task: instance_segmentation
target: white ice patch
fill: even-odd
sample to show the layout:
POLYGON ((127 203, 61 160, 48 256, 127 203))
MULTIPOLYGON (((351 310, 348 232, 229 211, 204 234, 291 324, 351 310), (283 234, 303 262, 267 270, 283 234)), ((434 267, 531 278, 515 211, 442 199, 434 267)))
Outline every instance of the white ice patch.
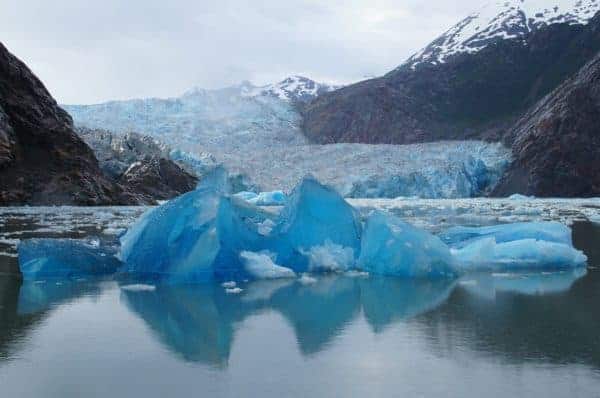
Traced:
POLYGON ((328 239, 323 246, 313 246, 310 250, 302 251, 302 254, 309 258, 309 272, 343 272, 354 266, 355 261, 353 249, 333 243, 328 239))
POLYGON ((132 284, 130 285, 125 285, 120 287, 122 290, 134 292, 144 292, 155 291, 157 286, 145 284, 132 284))
POLYGON ((236 288, 231 288, 225 289, 226 294, 230 294, 234 295, 235 294, 239 294, 243 292, 243 289, 242 289, 238 287, 234 287, 236 288))
POLYGON ((317 279, 313 277, 306 273, 305 273, 301 275, 301 276, 298 280, 301 284, 306 285, 308 285, 313 284, 317 282, 317 279))
POLYGON ((244 263, 244 269, 252 276, 257 279, 268 279, 291 278, 297 277, 296 275, 291 269, 277 265, 273 261, 272 254, 268 252, 258 253, 247 251, 240 252, 240 257, 244 263))

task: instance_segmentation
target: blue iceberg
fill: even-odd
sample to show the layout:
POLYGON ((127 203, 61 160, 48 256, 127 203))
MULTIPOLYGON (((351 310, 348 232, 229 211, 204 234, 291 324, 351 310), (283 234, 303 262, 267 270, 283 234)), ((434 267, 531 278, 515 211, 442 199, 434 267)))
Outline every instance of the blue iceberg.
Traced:
POLYGON ((287 198, 285 194, 281 191, 273 191, 271 192, 262 192, 255 197, 248 200, 249 202, 259 206, 281 206, 286 204, 287 198))
POLYGON ((397 217, 381 212, 375 212, 367 220, 362 241, 360 256, 358 260, 358 268, 374 274, 399 276, 412 278, 435 277, 449 277, 455 275, 454 266, 454 259, 447 245, 437 237, 429 233, 404 222, 397 217))
POLYGON ((356 256, 360 252, 360 247, 362 227, 357 211, 340 196, 334 189, 322 185, 312 177, 307 177, 295 188, 286 205, 280 214, 278 222, 272 232, 271 251, 277 254, 277 263, 291 268, 296 272, 307 272, 309 265, 309 259, 306 254, 314 247, 332 244, 351 249, 356 256))
POLYGON ((62 279, 96 277, 114 274, 121 265, 120 261, 115 257, 116 251, 112 246, 101 244, 99 240, 52 239, 29 239, 21 242, 18 247, 19 264, 24 280, 41 280, 58 278, 62 279))
POLYGON ((493 237, 497 243, 511 242, 516 240, 531 239, 572 245, 572 233, 570 228, 558 222, 529 222, 523 223, 504 224, 484 227, 454 227, 447 230, 439 235, 442 240, 453 247, 458 248, 468 245, 479 239, 493 237))
POLYGON ((507 242, 499 243, 492 237, 488 238, 480 239, 460 249, 454 249, 453 253, 456 259, 457 268, 464 272, 488 270, 496 271, 509 270, 554 270, 586 266, 587 258, 584 254, 569 245, 565 244, 533 239, 524 239, 507 242))
POLYGON ((217 168, 200 182, 196 190, 183 195, 147 212, 121 238, 120 258, 125 265, 121 271, 136 279, 163 280, 167 282, 199 282, 211 280, 213 276, 213 263, 219 252, 219 241, 216 228, 216 219, 222 195, 227 194, 227 173, 221 168, 217 168))
POLYGON ((441 234, 441 238, 453 247, 452 253, 456 259, 457 268, 464 272, 486 270, 525 270, 544 269, 548 270, 570 268, 584 266, 588 258, 583 253, 575 249, 572 244, 572 233, 570 228, 558 222, 531 222, 499 225, 487 227, 458 227, 452 228, 441 234))

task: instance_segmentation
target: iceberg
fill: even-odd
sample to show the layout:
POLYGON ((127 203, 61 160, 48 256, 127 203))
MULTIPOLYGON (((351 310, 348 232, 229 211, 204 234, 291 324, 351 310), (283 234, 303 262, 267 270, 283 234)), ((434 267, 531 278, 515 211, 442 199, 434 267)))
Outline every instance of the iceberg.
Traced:
POLYGON ((313 247, 309 250, 302 253, 309 258, 309 272, 342 272, 347 271, 353 268, 355 264, 355 255, 353 249, 332 243, 329 239, 322 245, 313 247))
POLYGON ((272 258, 273 254, 268 252, 260 253, 246 251, 240 252, 240 257, 244 262, 244 268, 251 276, 257 279, 272 279, 295 278, 296 274, 291 269, 280 266, 274 263, 272 258))
POLYGON ((121 238, 120 260, 125 264, 121 271, 137 279, 162 280, 169 282, 195 282, 211 280, 213 276, 213 264, 219 250, 219 243, 215 223, 221 197, 227 192, 227 174, 224 169, 218 168, 202 179, 196 190, 183 195, 147 212, 121 238))
POLYGON ((369 272, 373 274, 398 276, 412 278, 450 277, 455 275, 454 266, 454 259, 447 245, 437 237, 429 233, 404 222, 398 218, 383 212, 376 211, 367 220, 362 241, 360 256, 358 260, 358 269, 369 272))
POLYGON ((257 194, 253 192, 247 191, 242 191, 235 194, 234 196, 255 205, 260 206, 284 206, 287 200, 287 197, 282 191, 278 190, 279 191, 263 192, 257 194))
POLYGON ((488 270, 498 271, 503 270, 553 270, 580 267, 586 264, 587 258, 584 254, 567 244, 541 240, 529 239, 523 239, 507 242, 498 243, 494 237, 480 239, 459 249, 453 249, 452 253, 456 260, 457 268, 465 272, 488 270))
POLYGON ((240 192, 239 192, 234 195, 233 196, 248 202, 257 198, 258 198, 258 194, 248 191, 242 191, 240 192))
POLYGON ((442 240, 453 247, 460 248, 470 244, 480 239, 491 237, 495 239, 496 243, 504 243, 518 240, 531 239, 564 244, 570 246, 572 245, 572 232, 570 228, 558 222, 527 222, 523 223, 504 224, 484 227, 454 227, 447 230, 439 235, 442 240))
POLYGON ((24 280, 38 280, 60 278, 60 279, 96 277, 110 275, 116 272, 121 265, 120 261, 115 257, 116 251, 113 247, 103 245, 97 240, 55 239, 29 239, 21 242, 18 247, 19 264, 24 280))
POLYGON ((322 246, 327 242, 351 249, 357 254, 360 249, 361 233, 362 228, 357 211, 349 204, 333 189, 320 184, 314 177, 306 177, 294 190, 286 205, 280 214, 279 219, 272 232, 273 238, 271 250, 277 254, 277 263, 287 266, 300 273, 308 270, 309 260, 305 253, 309 252, 313 247, 322 246))
POLYGON ((273 191, 271 192, 262 192, 254 197, 247 200, 251 203, 260 206, 281 206, 286 204, 287 198, 285 194, 281 191, 273 191))

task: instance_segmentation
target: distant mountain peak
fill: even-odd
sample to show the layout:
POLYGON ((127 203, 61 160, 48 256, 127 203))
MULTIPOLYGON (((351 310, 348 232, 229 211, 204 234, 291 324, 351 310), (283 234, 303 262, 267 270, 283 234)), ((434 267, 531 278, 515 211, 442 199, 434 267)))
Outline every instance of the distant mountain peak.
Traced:
POLYGON ((479 10, 468 16, 420 51, 407 60, 401 67, 409 67, 413 69, 422 64, 438 64, 446 62, 448 58, 461 53, 475 53, 491 44, 502 40, 517 39, 524 36, 530 32, 545 26, 557 23, 567 23, 572 25, 587 24, 600 9, 600 0, 500 0, 489 3, 479 10))
POLYGON ((245 93, 246 96, 272 96, 285 101, 296 102, 294 101, 306 102, 311 100, 322 94, 340 88, 338 86, 317 82, 304 76, 294 75, 284 79, 277 83, 267 85, 253 88, 245 93))

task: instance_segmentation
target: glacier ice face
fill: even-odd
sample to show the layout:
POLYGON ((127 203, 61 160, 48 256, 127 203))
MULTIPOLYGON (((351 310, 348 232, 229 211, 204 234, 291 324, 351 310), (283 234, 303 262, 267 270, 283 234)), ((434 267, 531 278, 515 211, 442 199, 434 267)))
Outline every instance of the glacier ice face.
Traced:
POLYGON ((460 248, 470 244, 479 239, 493 237, 496 243, 504 243, 518 240, 531 239, 564 244, 570 246, 572 245, 572 232, 570 228, 558 222, 527 222, 523 223, 501 224, 500 225, 481 227, 453 227, 443 232, 439 235, 442 240, 448 244, 456 248, 460 248))
POLYGON ((361 230, 362 229, 358 213, 332 188, 322 185, 312 177, 307 177, 295 188, 286 205, 280 214, 279 220, 272 233, 276 237, 272 244, 277 255, 277 262, 293 269, 297 272, 305 272, 308 268, 308 258, 303 253, 309 251, 314 247, 323 245, 327 242, 351 249, 357 254, 360 248, 361 230))
POLYGON ((293 278, 297 276, 291 269, 277 265, 273 261, 274 254, 269 252, 258 253, 246 251, 241 251, 240 256, 244 263, 244 268, 249 275, 256 279, 276 279, 293 278))
POLYGON ((24 280, 38 280, 58 278, 62 279, 96 277, 113 274, 121 265, 120 261, 115 257, 116 251, 113 247, 103 245, 97 240, 51 239, 31 239, 22 241, 18 247, 19 266, 24 280))
MULTIPOLYGON (((279 189, 289 193, 298 181, 308 173, 313 173, 320 181, 334 187, 345 197, 362 198, 412 196, 427 198, 451 198, 480 196, 495 184, 509 163, 511 156, 510 150, 502 145, 476 141, 455 141, 408 145, 381 145, 351 144, 311 145, 303 135, 301 127, 301 115, 291 102, 280 99, 281 95, 271 95, 271 90, 261 90, 254 95, 245 95, 253 90, 249 87, 240 86, 216 90, 194 90, 174 99, 147 99, 111 102, 103 104, 84 106, 66 106, 78 126, 107 129, 119 133, 134 131, 151 135, 176 149, 170 153, 170 158, 199 176, 218 164, 223 164, 231 173, 240 176, 244 187, 234 188, 234 192, 243 190, 268 191, 279 189)), ((296 92, 297 82, 291 81, 289 88, 296 92)))
POLYGON ((453 268, 454 260, 447 245, 442 242, 439 238, 402 221, 394 216, 381 212, 375 212, 367 220, 362 239, 361 249, 357 267, 362 270, 375 274, 399 276, 413 278, 436 277, 449 277, 455 274, 453 268))

